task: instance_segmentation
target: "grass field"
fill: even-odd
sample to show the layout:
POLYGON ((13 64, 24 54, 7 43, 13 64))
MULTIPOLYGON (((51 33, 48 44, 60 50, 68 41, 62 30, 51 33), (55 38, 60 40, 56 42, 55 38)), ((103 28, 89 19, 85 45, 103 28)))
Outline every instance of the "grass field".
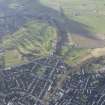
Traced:
POLYGON ((6 51, 4 55, 5 59, 5 66, 8 67, 15 65, 21 64, 26 62, 24 61, 20 58, 20 54, 15 50, 10 50, 12 51, 6 51))
MULTIPOLYGON (((51 53, 53 49, 53 47, 52 47, 57 37, 56 29, 54 27, 50 26, 47 24, 42 22, 42 23, 36 20, 32 20, 34 21, 30 21, 24 24, 24 26, 19 28, 16 32, 11 35, 4 37, 3 44, 4 48, 9 49, 13 49, 12 51, 10 50, 7 51, 5 55, 6 63, 7 67, 8 66, 12 64, 19 64, 24 62, 25 61, 21 61, 18 56, 20 56, 19 54, 13 55, 14 51, 14 49, 17 53, 17 48, 20 49, 21 52, 25 54, 31 54, 35 56, 36 57, 44 57, 51 53)), ((93 33, 101 39, 105 39, 105 0, 40 0, 40 3, 45 6, 53 9, 59 12, 61 12, 61 7, 62 7, 64 14, 68 19, 71 19, 88 26, 88 30, 93 33)), ((76 63, 89 53, 92 49, 88 48, 72 48, 70 44, 68 42, 68 44, 64 46, 60 55, 66 60, 64 61, 70 64, 76 63)), ((71 36, 72 34, 72 39, 74 43, 82 45, 86 45, 91 46, 93 41, 92 40, 82 36, 77 36, 73 34, 69 33, 71 36)), ((31 8, 36 9, 33 4, 31 8)), ((9 5, 13 7, 15 6, 16 8, 16 4, 14 5, 9 5)), ((95 45, 97 43, 96 41, 95 45)))
MULTIPOLYGON (((98 35, 101 38, 105 38, 105 0, 52 0, 54 1, 50 0, 40 0, 41 2, 42 3, 47 6, 55 9, 59 11, 60 11, 60 7, 62 7, 66 16, 71 19, 75 20, 88 26, 89 27, 88 29, 89 31, 94 33, 94 35, 98 35)), ((90 50, 91 52, 91 49, 87 49, 83 48, 85 49, 71 49, 70 53, 67 55, 70 56, 66 58, 66 62, 70 63, 74 63, 78 62, 81 58, 87 55, 90 50)), ((79 45, 83 45, 85 44, 91 46, 92 44, 92 40, 80 36, 72 35, 72 38, 75 42, 81 44, 79 45)), ((96 41, 95 45, 97 43, 96 41)), ((66 48, 65 48, 66 50, 68 49, 66 48)), ((100 50, 101 52, 101 49, 100 50)))
POLYGON ((24 61, 21 60, 19 56, 21 56, 21 54, 28 55, 26 56, 31 55, 33 55, 35 58, 40 57, 44 57, 48 55, 52 52, 53 48, 52 49, 53 44, 56 39, 57 36, 56 31, 55 29, 47 24, 38 22, 39 21, 33 21, 28 23, 23 27, 22 27, 15 33, 11 36, 12 35, 9 35, 5 37, 4 36, 3 43, 3 47, 7 50, 5 54, 5 58, 6 66, 8 66, 16 64, 20 64, 24 62, 24 61), (21 52, 18 52, 19 51, 21 52))
POLYGON ((52 0, 54 1, 50 0, 40 0, 44 5, 57 9, 59 12, 60 10, 60 5, 63 8, 65 13, 68 18, 71 18, 78 21, 79 22, 86 24, 86 25, 90 26, 90 30, 94 32, 101 33, 105 34, 103 33, 105 33, 105 28, 104 30, 105 24, 105 0, 52 0))

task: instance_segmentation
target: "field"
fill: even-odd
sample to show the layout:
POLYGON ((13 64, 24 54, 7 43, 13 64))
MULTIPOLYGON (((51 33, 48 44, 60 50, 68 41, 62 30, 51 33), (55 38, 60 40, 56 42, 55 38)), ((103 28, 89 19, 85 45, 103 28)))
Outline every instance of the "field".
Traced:
POLYGON ((73 20, 77 20, 77 21, 87 25, 91 28, 89 28, 90 30, 91 31, 99 33, 103 33, 104 34, 105 32, 105 28, 104 30, 105 24, 105 0, 99 0, 101 1, 97 0, 57 0, 53 1, 49 0, 41 0, 44 5, 45 3, 45 5, 59 10, 60 12, 60 7, 62 7, 64 11, 64 12, 68 18, 72 18, 73 20), (57 7, 58 5, 58 9, 57 7))
MULTIPOLYGON (((67 35, 68 39, 67 43, 65 40, 63 47, 62 45, 61 53, 59 55, 64 59, 66 63, 73 64, 78 63, 78 62, 89 54, 91 54, 92 50, 101 47, 104 48, 105 44, 105 0, 54 0, 40 0, 40 4, 39 2, 34 5, 35 1, 28 4, 27 5, 28 0, 27 1, 21 2, 17 2, 11 3, 9 4, 9 8, 16 9, 20 5, 24 7, 20 7, 26 9, 30 13, 31 11, 33 15, 35 10, 37 14, 37 11, 41 12, 40 8, 45 11, 42 13, 44 14, 46 18, 48 14, 49 17, 49 14, 59 22, 57 23, 61 23, 62 27, 67 29, 67 35), (62 25, 64 25, 64 21, 67 21, 65 26, 62 25), (22 4, 26 3, 26 7, 25 5, 23 6, 22 4), (49 13, 46 13, 48 9, 49 13), (56 14, 61 14, 60 16, 56 14)), ((10 65, 20 64, 26 62, 19 59, 20 56, 24 58, 30 58, 28 57, 35 58, 43 57, 47 56, 53 52, 55 44, 57 40, 59 28, 54 26, 55 25, 50 25, 46 22, 49 18, 47 20, 41 19, 44 21, 42 21, 35 19, 27 19, 28 21, 26 22, 21 26, 14 32, 11 35, 10 33, 4 37, 3 38, 3 46, 6 50, 5 56, 6 66, 12 66, 10 65), (13 55, 14 51, 18 53, 17 55, 13 55)), ((23 13, 24 11, 23 10, 19 10, 23 13)), ((100 49, 101 52, 101 48, 100 49)))

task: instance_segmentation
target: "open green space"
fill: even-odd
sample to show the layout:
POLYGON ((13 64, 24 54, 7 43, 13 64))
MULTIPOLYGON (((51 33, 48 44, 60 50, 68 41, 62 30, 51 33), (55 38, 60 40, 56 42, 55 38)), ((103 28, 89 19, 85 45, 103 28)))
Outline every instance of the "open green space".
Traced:
MULTIPOLYGON (((6 50, 5 57, 6 65, 9 66, 16 64, 20 64, 24 62, 26 62, 21 59, 19 58, 24 56, 26 57, 31 57, 29 56, 36 58, 43 57, 47 56, 53 52, 55 43, 57 39, 57 31, 56 27, 53 27, 46 23, 46 22, 35 20, 29 19, 29 21, 28 21, 11 35, 11 34, 8 35, 3 38, 3 46, 6 50), (14 55, 14 51, 16 51, 18 54, 14 55)), ((60 10, 63 10, 64 15, 69 19, 71 19, 83 24, 86 25, 88 30, 96 35, 100 35, 100 37, 105 36, 105 0, 39 0, 40 4, 46 7, 49 7, 49 9, 53 9, 54 10, 59 12, 57 13, 61 13, 62 11, 60 10)), ((89 49, 87 48, 76 48, 69 44, 70 41, 63 46, 60 56, 61 56, 64 58, 67 63, 74 63, 79 62, 79 60, 89 52, 89 49)), ((9 7, 10 8, 14 10, 18 8, 19 6, 20 10, 26 6, 26 8, 29 8, 29 12, 40 10, 38 6, 40 5, 38 4, 39 5, 32 3, 34 2, 24 1, 24 0, 20 2, 12 0, 11 0, 11 4, 10 2, 8 3, 9 7), (25 4, 27 5, 22 5, 25 4)), ((89 39, 85 38, 85 40, 83 40, 83 45, 85 41, 89 42, 89 39)), ((75 38, 79 43, 79 37, 76 39, 76 36, 75 38)), ((63 21, 61 17, 61 20, 60 18, 57 20, 62 21, 63 21)), ((69 34, 71 35, 70 31, 69 34)), ((61 26, 64 27, 66 26, 61 26)))

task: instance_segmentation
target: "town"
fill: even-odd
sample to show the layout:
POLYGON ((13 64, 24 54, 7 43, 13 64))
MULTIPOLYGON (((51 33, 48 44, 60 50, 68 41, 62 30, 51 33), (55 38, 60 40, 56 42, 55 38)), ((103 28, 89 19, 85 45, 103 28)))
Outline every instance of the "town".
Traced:
POLYGON ((63 75, 64 75, 66 70, 71 69, 71 68, 64 63, 63 60, 56 56, 49 56, 49 57, 41 59, 38 59, 30 63, 21 65, 16 67, 12 67, 9 69, 4 70, 0 71, 0 85, 0 104, 3 105, 104 105, 105 103, 105 78, 105 74, 103 73, 88 73, 83 70, 80 71, 76 73, 70 74, 68 74, 61 85, 62 86, 59 86, 57 85, 59 81, 57 79, 58 75, 62 74, 63 75), (41 73, 42 74, 38 73, 41 69, 42 70, 41 73))

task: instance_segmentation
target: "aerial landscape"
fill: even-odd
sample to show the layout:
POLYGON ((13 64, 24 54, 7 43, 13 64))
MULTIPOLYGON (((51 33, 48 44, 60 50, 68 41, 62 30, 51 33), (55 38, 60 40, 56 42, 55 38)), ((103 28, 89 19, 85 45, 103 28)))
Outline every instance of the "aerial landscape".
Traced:
POLYGON ((0 105, 105 105, 105 0, 0 0, 0 105))

